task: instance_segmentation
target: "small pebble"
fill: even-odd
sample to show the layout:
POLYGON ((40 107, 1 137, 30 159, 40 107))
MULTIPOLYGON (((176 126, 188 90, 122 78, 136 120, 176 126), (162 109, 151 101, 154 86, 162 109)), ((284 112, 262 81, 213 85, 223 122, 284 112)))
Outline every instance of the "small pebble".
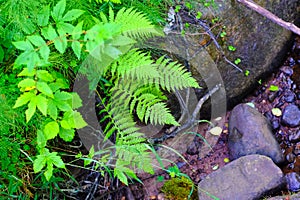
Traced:
POLYGON ((298 107, 299 106, 293 105, 292 104, 287 106, 284 109, 282 117, 282 123, 290 127, 295 127, 299 125, 300 125, 300 111, 298 107))
POLYGON ((289 191, 294 192, 296 192, 300 190, 300 179, 299 175, 295 172, 291 172, 291 173, 286 174, 286 178, 289 191))
POLYGON ((284 100, 289 103, 292 103, 295 99, 295 94, 291 91, 287 91, 284 95, 284 100))
POLYGON ((180 162, 176 163, 176 164, 179 169, 186 165, 186 162, 180 162))
POLYGON ((277 120, 273 120, 272 122, 272 126, 273 130, 275 130, 279 128, 280 126, 279 121, 277 120))
POLYGON ((288 58, 289 66, 293 67, 291 66, 293 66, 297 63, 296 62, 293 57, 290 57, 288 58))
POLYGON ((290 76, 293 74, 293 69, 287 66, 285 66, 281 68, 281 70, 284 74, 285 72, 285 75, 290 76))
POLYGON ((286 160, 290 163, 292 163, 294 161, 295 157, 296 156, 292 153, 290 153, 286 155, 286 160))
POLYGON ((298 130, 297 133, 291 134, 289 136, 289 141, 294 142, 292 143, 299 142, 300 140, 300 130, 298 130))

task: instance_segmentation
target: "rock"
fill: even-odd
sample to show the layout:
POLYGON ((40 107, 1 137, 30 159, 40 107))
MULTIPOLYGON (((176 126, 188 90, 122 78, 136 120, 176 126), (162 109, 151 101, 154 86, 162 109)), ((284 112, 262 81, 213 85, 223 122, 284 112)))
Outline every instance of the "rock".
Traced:
POLYGON ((265 155, 271 158, 276 163, 282 163, 284 160, 280 147, 274 136, 270 125, 266 118, 254 108, 251 107, 246 104, 238 104, 232 111, 229 120, 229 133, 228 146, 230 154, 230 159, 233 160, 238 158, 242 156, 253 154, 258 154, 265 155))
POLYGON ((265 200, 299 200, 300 198, 300 193, 298 194, 289 195, 279 196, 268 198, 265 200))
POLYGON ((290 163, 294 162, 295 156, 293 153, 290 153, 286 155, 286 160, 290 163))
POLYGON ((296 98, 295 94, 291 91, 287 91, 284 95, 284 98, 285 102, 292 103, 295 99, 296 98))
POLYGON ((296 134, 290 134, 289 137, 289 141, 290 141, 294 143, 300 141, 300 130, 298 130, 296 134))
POLYGON ((285 180, 282 171, 273 163, 271 159, 265 156, 259 155, 249 155, 240 158, 228 164, 222 168, 210 174, 203 179, 198 185, 198 193, 199 199, 204 200, 212 200, 205 192, 215 196, 223 200, 230 200, 234 199, 241 200, 251 200, 260 198, 263 195, 267 195, 271 192, 282 187, 285 183, 285 180))
POLYGON ((282 119, 282 123, 290 127, 295 127, 299 125, 300 125, 300 111, 298 107, 298 106, 291 104, 287 106, 286 106, 283 111, 282 119))
MULTIPOLYGON (((173 58, 180 58, 180 61, 189 60, 189 68, 193 75, 204 89, 209 88, 221 83, 224 87, 213 95, 211 105, 216 107, 215 113, 211 113, 213 118, 217 117, 221 109, 217 109, 219 104, 224 105, 224 100, 230 108, 242 100, 247 94, 253 90, 253 86, 258 86, 257 80, 266 75, 271 73, 281 65, 291 44, 290 42, 291 32, 279 26, 268 19, 242 5, 236 1, 215 0, 217 7, 214 9, 205 7, 197 1, 192 1, 195 14, 198 10, 203 14, 201 19, 209 24, 214 17, 220 18, 219 27, 225 27, 226 36, 218 41, 226 56, 229 60, 233 61, 238 57, 243 62, 239 65, 243 71, 250 70, 249 76, 245 76, 244 73, 240 72, 223 59, 214 42, 206 42, 211 40, 206 34, 201 35, 205 30, 199 26, 193 25, 194 19, 190 18, 187 14, 182 15, 183 26, 187 22, 190 26, 190 30, 185 28, 186 33, 190 32, 195 35, 188 35, 186 42, 181 37, 181 35, 173 32, 181 32, 177 28, 165 38, 161 39, 156 38, 145 45, 149 48, 161 49, 164 52, 169 52, 173 58), (237 47, 235 51, 228 51, 228 44, 237 47), (186 51, 189 51, 190 58, 187 57, 186 51)), ((300 5, 300 0, 280 0, 272 2, 261 0, 256 0, 255 2, 286 21, 294 21, 299 18, 299 13, 297 9, 300 5)), ((203 90, 197 90, 196 94, 199 98, 207 91, 203 90)), ((211 28, 215 35, 219 34, 221 30, 218 28, 211 28)), ((209 110, 209 105, 205 104, 202 111, 209 110)))
POLYGON ((293 69, 291 67, 285 66, 281 68, 281 71, 285 73, 287 76, 291 76, 293 73, 293 69))
POLYGON ((300 190, 300 177, 296 172, 292 172, 287 174, 286 175, 286 179, 289 191, 294 192, 296 192, 300 190))

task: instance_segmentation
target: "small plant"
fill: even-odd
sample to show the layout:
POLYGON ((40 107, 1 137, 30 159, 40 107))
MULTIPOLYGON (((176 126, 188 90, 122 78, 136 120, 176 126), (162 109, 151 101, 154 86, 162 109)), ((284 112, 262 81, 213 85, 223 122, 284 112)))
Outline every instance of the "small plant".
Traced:
POLYGON ((177 13, 180 11, 181 7, 181 5, 176 5, 175 8, 174 12, 175 11, 177 13))
POLYGON ((241 59, 239 58, 238 58, 234 60, 234 63, 237 65, 241 63, 241 59))
POLYGON ((246 77, 250 75, 250 71, 249 70, 245 70, 244 74, 246 77))
POLYGON ((229 45, 228 48, 229 51, 236 51, 236 47, 235 47, 231 45, 229 45))
POLYGON ((196 17, 196 19, 200 19, 202 16, 203 15, 202 12, 198 11, 196 17))
POLYGON ((275 92, 279 90, 279 87, 275 85, 270 85, 269 90, 273 92, 275 92))

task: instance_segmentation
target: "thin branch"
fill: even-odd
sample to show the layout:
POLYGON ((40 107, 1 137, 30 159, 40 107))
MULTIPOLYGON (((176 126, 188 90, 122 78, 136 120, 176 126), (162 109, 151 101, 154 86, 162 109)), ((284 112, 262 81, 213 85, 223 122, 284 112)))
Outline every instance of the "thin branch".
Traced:
POLYGON ((279 25, 286 29, 287 29, 293 32, 298 35, 300 35, 300 28, 293 24, 294 23, 287 22, 278 17, 271 12, 253 2, 246 0, 237 0, 238 2, 255 11, 279 25))

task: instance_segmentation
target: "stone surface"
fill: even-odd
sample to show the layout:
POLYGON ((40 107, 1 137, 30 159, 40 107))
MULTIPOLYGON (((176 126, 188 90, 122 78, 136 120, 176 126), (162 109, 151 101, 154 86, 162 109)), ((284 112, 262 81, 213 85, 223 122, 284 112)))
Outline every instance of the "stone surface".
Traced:
POLYGON ((231 200, 235 199, 240 200, 250 200, 257 199, 272 192, 277 189, 281 188, 285 184, 285 180, 283 174, 280 169, 273 163, 271 159, 265 156, 259 155, 248 155, 240 158, 232 162, 220 169, 210 174, 198 184, 198 191, 199 199, 204 200, 212 200, 204 191, 219 198, 223 200, 231 200))
POLYGON ((299 125, 300 125, 300 111, 298 106, 292 104, 287 106, 286 106, 283 112, 282 118, 282 122, 286 125, 290 127, 295 127, 299 125))
POLYGON ((296 172, 293 172, 286 174, 286 178, 287 184, 289 191, 294 192, 296 192, 300 190, 300 178, 299 174, 296 173, 296 172))
MULTIPOLYGON (((212 118, 216 118, 223 111, 222 107, 224 103, 232 107, 242 100, 254 87, 258 85, 257 81, 264 76, 268 75, 281 64, 288 50, 291 33, 268 19, 249 9, 236 1, 215 0, 217 9, 207 8, 193 0, 194 9, 195 13, 200 10, 203 14, 201 19, 209 22, 217 16, 220 20, 217 26, 211 29, 217 36, 221 32, 222 27, 225 27, 226 37, 217 39, 224 51, 225 55, 229 60, 233 61, 239 57, 242 62, 238 65, 243 71, 250 70, 249 76, 245 76, 244 73, 239 71, 225 61, 216 46, 206 34, 196 34, 206 32, 201 26, 193 27, 193 21, 184 14, 182 17, 183 26, 185 22, 190 24, 191 31, 194 35, 188 35, 186 42, 182 39, 180 34, 174 33, 179 30, 175 30, 166 37, 160 40, 156 38, 146 46, 151 48, 160 49, 168 52, 176 58, 181 58, 181 60, 189 60, 190 69, 194 77, 198 80, 202 87, 210 89, 217 84, 221 84, 222 88, 217 93, 213 95, 211 103, 215 110, 211 111, 212 118), (235 51, 228 51, 228 44, 237 47, 235 51)), ((256 0, 255 2, 287 21, 295 21, 299 16, 300 0, 282 0, 272 1, 256 0)), ((197 90, 196 94, 199 97, 205 93, 205 90, 197 90)), ((203 107, 208 110, 209 105, 203 107)), ((185 27, 186 33, 190 32, 185 27)))
POLYGON ((290 195, 278 196, 265 199, 267 200, 299 200, 300 198, 300 194, 292 194, 294 195, 290 195))
POLYGON ((258 154, 265 155, 271 158, 276 163, 282 163, 284 160, 280 147, 274 136, 270 125, 267 119, 260 113, 255 109, 246 104, 238 104, 232 111, 229 120, 229 133, 228 146, 230 154, 230 158, 233 160, 238 158, 242 156, 253 154, 258 154))

